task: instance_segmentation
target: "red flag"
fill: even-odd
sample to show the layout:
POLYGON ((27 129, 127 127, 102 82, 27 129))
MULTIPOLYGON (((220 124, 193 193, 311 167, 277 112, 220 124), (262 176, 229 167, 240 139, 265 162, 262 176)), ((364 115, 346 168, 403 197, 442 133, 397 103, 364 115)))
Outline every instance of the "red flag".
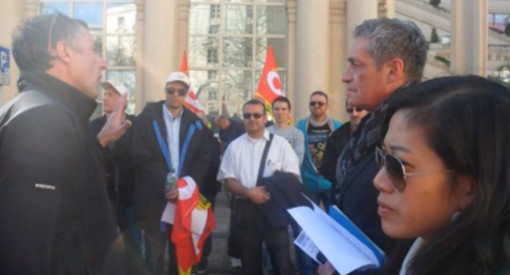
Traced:
POLYGON ((272 48, 268 45, 266 58, 259 82, 256 95, 261 96, 265 100, 266 104, 270 106, 275 98, 283 95, 281 83, 277 71, 277 66, 274 59, 272 48))
MULTIPOLYGON (((185 107, 191 110, 195 113, 204 113, 204 109, 200 104, 195 95, 194 91, 189 87, 188 93, 185 99, 185 102, 183 103, 185 107)), ((187 59, 186 52, 183 52, 183 55, 181 61, 180 67, 180 71, 184 73, 189 76, 188 68, 187 63, 187 59)))
POLYGON ((178 267, 180 275, 190 274, 192 266, 200 261, 203 245, 205 240, 215 227, 215 222, 210 204, 203 196, 199 194, 196 184, 191 177, 185 177, 182 179, 178 179, 176 185, 179 191, 179 198, 175 205, 175 216, 173 222, 173 228, 170 237, 175 246, 178 267))

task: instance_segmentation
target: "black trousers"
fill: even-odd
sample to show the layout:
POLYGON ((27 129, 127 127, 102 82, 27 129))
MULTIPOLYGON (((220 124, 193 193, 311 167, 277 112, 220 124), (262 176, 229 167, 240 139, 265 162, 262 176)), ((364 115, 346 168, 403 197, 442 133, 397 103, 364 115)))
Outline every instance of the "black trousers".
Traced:
POLYGON ((262 274, 261 261, 262 263, 262 242, 265 241, 269 251, 272 260, 273 268, 279 274, 293 274, 293 269, 290 257, 288 231, 288 227, 272 228, 256 204, 246 199, 238 199, 236 202, 236 213, 235 217, 238 222, 240 233, 243 275, 258 275, 262 274))
POLYGON ((175 247, 169 236, 170 236, 169 232, 171 231, 172 226, 169 226, 169 230, 164 232, 160 231, 145 231, 144 238, 145 236, 146 256, 146 262, 147 266, 151 273, 155 275, 159 275, 163 274, 164 270, 164 260, 165 248, 168 243, 169 255, 169 275, 178 275, 178 269, 176 257, 175 247))

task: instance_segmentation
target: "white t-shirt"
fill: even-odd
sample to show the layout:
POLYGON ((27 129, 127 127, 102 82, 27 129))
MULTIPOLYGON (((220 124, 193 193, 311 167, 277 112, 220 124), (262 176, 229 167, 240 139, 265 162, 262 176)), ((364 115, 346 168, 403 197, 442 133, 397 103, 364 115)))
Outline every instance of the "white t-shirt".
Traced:
MULTIPOLYGON (((250 138, 247 133, 243 134, 232 142, 227 148, 222 160, 217 178, 217 180, 224 183, 226 178, 234 178, 246 188, 251 188, 255 187, 259 168, 264 148, 269 139, 269 132, 266 130, 261 138, 257 139, 250 138)), ((295 153, 287 140, 277 135, 274 135, 268 153, 264 168, 263 177, 267 177, 273 175, 277 170, 300 175, 299 162, 295 153)))

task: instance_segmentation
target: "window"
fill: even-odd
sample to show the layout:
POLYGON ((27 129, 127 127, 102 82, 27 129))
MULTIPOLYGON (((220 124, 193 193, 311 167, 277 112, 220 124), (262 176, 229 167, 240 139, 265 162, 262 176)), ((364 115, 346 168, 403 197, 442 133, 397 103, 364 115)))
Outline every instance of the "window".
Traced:
POLYGON ((220 5, 214 4, 212 5, 210 5, 210 17, 211 19, 220 18, 220 5))
MULTIPOLYGON (((287 19, 285 1, 281 0, 215 0, 213 5, 210 0, 190 0, 189 34, 188 49, 189 71, 193 86, 203 87, 209 91, 197 97, 201 104, 205 107, 207 113, 218 112, 221 108, 223 98, 230 115, 241 112, 243 103, 254 95, 265 59, 268 46, 272 46, 280 79, 286 80, 287 46, 287 19)), ((283 82, 284 88, 287 83, 283 82)))
MULTIPOLYGON (((136 14, 135 0, 89 0, 85 1, 81 0, 40 0, 41 6, 41 14, 47 14, 58 11, 74 18, 80 19, 87 23, 89 29, 95 40, 97 52, 101 55, 107 64, 104 79, 118 81, 124 84, 128 89, 128 104, 126 110, 129 113, 134 113, 135 107, 134 96, 134 92, 136 80, 134 55, 136 44, 135 34, 136 14)), ((101 115, 101 106, 100 105, 94 114, 96 116, 101 115)), ((101 97, 97 99, 100 104, 101 97)))
POLYGON ((121 17, 118 17, 117 21, 117 25, 119 30, 123 30, 125 27, 125 17, 123 16, 119 16, 121 17))
POLYGON ((218 50, 216 49, 208 49, 207 52, 207 63, 210 64, 214 64, 218 63, 218 50))
POLYGON ((208 93, 208 98, 209 100, 213 100, 217 99, 217 91, 213 90, 210 90, 208 93))

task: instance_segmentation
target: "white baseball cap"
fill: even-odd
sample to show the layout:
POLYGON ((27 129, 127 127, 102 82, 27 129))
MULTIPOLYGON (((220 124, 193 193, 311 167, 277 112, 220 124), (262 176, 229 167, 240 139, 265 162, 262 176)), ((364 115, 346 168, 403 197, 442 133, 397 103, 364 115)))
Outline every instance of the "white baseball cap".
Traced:
POLYGON ((117 81, 111 80, 113 81, 105 81, 101 83, 101 87, 104 89, 110 88, 112 89, 121 95, 121 96, 128 93, 128 91, 126 87, 121 83, 117 81))
POLYGON ((183 83, 184 84, 189 88, 191 83, 190 82, 189 78, 185 73, 181 72, 172 72, 167 76, 166 83, 179 82, 183 83))

